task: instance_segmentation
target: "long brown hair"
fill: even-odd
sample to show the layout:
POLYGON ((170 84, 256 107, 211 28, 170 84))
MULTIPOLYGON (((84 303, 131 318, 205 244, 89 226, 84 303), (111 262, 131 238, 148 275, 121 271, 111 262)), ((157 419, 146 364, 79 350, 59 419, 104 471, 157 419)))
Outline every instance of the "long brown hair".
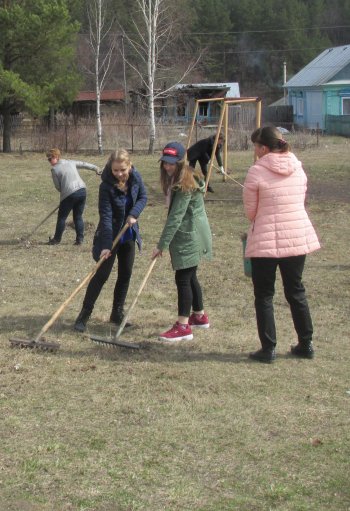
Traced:
POLYGON ((280 152, 282 153, 290 151, 290 147, 287 141, 284 140, 281 133, 277 128, 269 126, 259 128, 254 131, 251 136, 251 142, 259 144, 265 146, 269 148, 271 152, 280 152))
POLYGON ((186 164, 185 159, 176 162, 176 169, 174 175, 170 178, 163 167, 164 162, 162 161, 160 165, 160 179, 161 187, 165 195, 167 195, 170 189, 179 189, 184 192, 193 191, 199 187, 195 177, 203 178, 203 174, 199 171, 195 171, 193 168, 186 164))

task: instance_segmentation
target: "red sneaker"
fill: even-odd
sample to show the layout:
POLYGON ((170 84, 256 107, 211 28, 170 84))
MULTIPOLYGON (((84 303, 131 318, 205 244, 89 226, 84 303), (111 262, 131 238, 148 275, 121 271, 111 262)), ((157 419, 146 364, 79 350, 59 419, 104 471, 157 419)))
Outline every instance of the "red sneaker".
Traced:
POLYGON ((186 325, 176 322, 171 329, 159 335, 159 340, 167 341, 171 341, 192 340, 193 338, 191 327, 187 323, 186 325))
POLYGON ((204 328, 209 328, 210 325, 208 316, 204 313, 202 314, 192 313, 190 317, 189 318, 189 324, 191 327, 204 328))

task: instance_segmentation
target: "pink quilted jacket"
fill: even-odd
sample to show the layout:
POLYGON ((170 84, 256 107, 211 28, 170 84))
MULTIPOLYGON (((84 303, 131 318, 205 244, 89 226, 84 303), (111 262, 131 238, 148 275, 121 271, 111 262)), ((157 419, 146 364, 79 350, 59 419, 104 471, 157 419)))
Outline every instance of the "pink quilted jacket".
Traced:
POLYGON ((305 209, 305 197, 307 185, 307 178, 300 162, 293 153, 275 153, 271 152, 257 160, 249 170, 244 184, 243 199, 245 212, 251 223, 248 234, 246 250, 246 257, 286 257, 306 254, 321 248, 317 236, 305 209))

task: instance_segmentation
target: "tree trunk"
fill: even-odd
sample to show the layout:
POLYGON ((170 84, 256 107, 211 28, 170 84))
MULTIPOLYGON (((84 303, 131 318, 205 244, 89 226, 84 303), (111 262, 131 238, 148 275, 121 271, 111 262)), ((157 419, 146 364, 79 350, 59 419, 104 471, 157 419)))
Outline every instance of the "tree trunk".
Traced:
POLYGON ((155 117, 154 112, 154 99, 153 94, 150 94, 149 101, 149 122, 150 126, 149 133, 149 143, 148 154, 153 154, 154 150, 154 146, 156 135, 155 117))
POLYGON ((49 110, 49 124, 48 126, 50 131, 52 131, 54 130, 56 126, 55 117, 55 109, 52 107, 50 107, 49 110))
POLYGON ((154 105, 154 87, 156 63, 156 47, 155 49, 157 30, 156 21, 158 14, 158 2, 153 6, 151 1, 149 1, 148 20, 148 59, 147 64, 148 86, 148 97, 149 129, 149 143, 148 154, 153 154, 156 134, 154 105), (155 11, 152 13, 152 5, 155 11))
POLYGON ((3 152, 6 153, 10 153, 12 152, 11 147, 11 134, 12 130, 11 121, 11 115, 10 110, 5 110, 4 114, 3 115, 3 152))
POLYGON ((98 86, 98 83, 96 83, 96 113, 97 131, 98 151, 101 155, 103 154, 102 135, 101 110, 100 112, 100 90, 98 86))

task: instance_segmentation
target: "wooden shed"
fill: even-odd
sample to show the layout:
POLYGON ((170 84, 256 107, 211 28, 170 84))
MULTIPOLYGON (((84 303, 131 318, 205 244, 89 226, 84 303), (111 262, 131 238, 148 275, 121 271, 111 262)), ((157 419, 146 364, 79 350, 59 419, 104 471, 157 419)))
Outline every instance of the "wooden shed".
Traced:
MULTIPOLYGON (((80 91, 73 103, 72 108, 72 113, 75 119, 76 118, 96 117, 96 91, 80 91)), ((105 90, 101 92, 100 102, 102 114, 113 114, 121 112, 121 108, 124 108, 125 98, 124 90, 105 90)))
MULTIPOLYGON (((166 122, 187 123, 191 121, 194 111, 196 99, 208 99, 229 97, 236 98, 240 98, 239 84, 235 82, 233 83, 208 83, 178 84, 162 98, 157 100, 155 106, 156 116, 166 122)), ((202 102, 198 114, 198 121, 204 125, 218 122, 220 114, 220 104, 213 102, 202 102)), ((134 115, 146 112, 145 91, 139 91, 130 91, 132 105, 134 115)))

